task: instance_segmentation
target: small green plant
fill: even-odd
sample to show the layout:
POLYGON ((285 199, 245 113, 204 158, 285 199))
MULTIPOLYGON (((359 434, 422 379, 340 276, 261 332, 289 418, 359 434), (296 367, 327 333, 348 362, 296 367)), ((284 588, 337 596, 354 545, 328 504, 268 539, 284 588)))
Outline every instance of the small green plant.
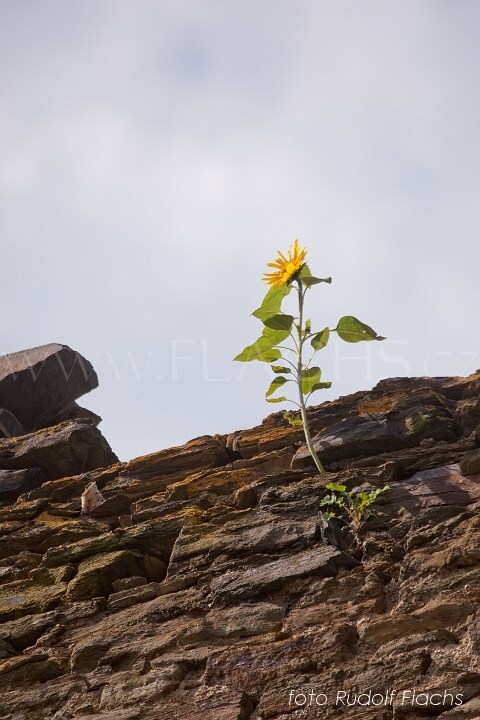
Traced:
POLYGON ((322 499, 319 504, 321 508, 335 506, 341 513, 340 515, 335 511, 330 510, 321 512, 325 521, 335 518, 344 522, 350 526, 355 536, 358 534, 364 522, 371 514, 370 506, 375 502, 380 494, 390 490, 390 486, 386 485, 382 488, 374 488, 368 491, 348 491, 344 484, 329 483, 324 487, 331 492, 322 499))
POLYGON ((297 239, 285 257, 279 250, 277 261, 268 264, 274 272, 265 273, 264 280, 271 286, 259 308, 252 313, 264 326, 262 334, 253 344, 248 346, 233 359, 243 362, 258 361, 269 363, 275 376, 266 393, 266 401, 272 403, 291 402, 300 410, 300 416, 290 412, 284 413, 284 418, 293 425, 303 425, 306 442, 310 453, 319 472, 324 472, 324 468, 313 445, 305 406, 313 392, 331 387, 331 382, 323 382, 321 367, 310 365, 316 352, 325 348, 334 332, 343 340, 350 343, 385 339, 377 334, 373 329, 352 316, 343 316, 334 328, 325 327, 319 332, 312 330, 310 320, 304 318, 304 302, 307 291, 315 285, 332 282, 332 278, 320 278, 313 276, 305 261, 308 249, 301 249, 297 239), (298 312, 296 316, 284 313, 281 308, 283 300, 288 296, 295 282, 297 291, 298 312), (298 389, 298 402, 289 399, 285 396, 271 397, 275 392, 289 382, 296 384, 298 389), (308 361, 304 362, 303 355, 307 343, 311 346, 312 354, 308 361), (283 352, 294 354, 286 357, 283 352))

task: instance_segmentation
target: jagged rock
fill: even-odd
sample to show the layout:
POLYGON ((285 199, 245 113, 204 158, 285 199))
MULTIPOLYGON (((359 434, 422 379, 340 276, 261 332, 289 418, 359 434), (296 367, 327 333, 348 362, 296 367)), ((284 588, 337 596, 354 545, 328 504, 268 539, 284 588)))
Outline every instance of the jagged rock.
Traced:
MULTIPOLYGON (((102 553, 108 553, 124 549, 129 549, 139 551, 143 554, 152 555, 154 552, 161 561, 169 558, 176 539, 183 524, 190 515, 186 512, 185 517, 174 515, 140 523, 130 527, 117 529, 99 534, 98 529, 101 525, 92 520, 92 524, 87 525, 86 537, 78 538, 77 530, 65 545, 53 545, 44 554, 42 563, 47 567, 55 567, 80 561, 102 553), (91 532, 87 531, 89 527, 93 528, 91 532)), ((192 513, 191 516, 196 517, 197 513, 192 513)))
MULTIPOLYGON (((388 412, 365 412, 366 404, 362 404, 364 413, 350 418, 346 418, 322 431, 313 438, 313 446, 325 463, 344 459, 377 455, 404 448, 416 446, 424 439, 452 441, 456 439, 453 422, 453 414, 446 401, 430 390, 418 389, 408 395, 393 398, 388 412)), ((312 466, 313 462, 308 449, 305 445, 296 452, 292 462, 292 467, 312 466)), ((371 410, 383 404, 370 402, 371 410)))
POLYGON ((66 477, 114 464, 118 459, 98 429, 88 420, 64 421, 57 425, 22 436, 21 442, 10 439, 0 440, 0 469, 12 470, 41 467, 47 480, 66 477))
POLYGON ((32 654, 33 655, 11 658, 0 663, 0 688, 14 685, 15 686, 31 682, 43 682, 57 677, 63 674, 64 670, 59 663, 52 659, 46 654, 42 653, 32 654))
POLYGON ((30 431, 56 423, 67 418, 72 409, 76 399, 98 386, 97 376, 91 364, 84 357, 67 346, 58 344, 49 344, 0 357, 0 406, 5 408, 15 415, 26 430, 30 431))
POLYGON ((369 472, 379 464, 392 463, 395 467, 395 479, 404 479, 410 477, 417 472, 435 468, 441 466, 458 463, 464 454, 475 446, 475 439, 470 436, 452 443, 443 441, 436 442, 427 440, 419 447, 403 449, 382 454, 352 459, 347 458, 330 464, 329 469, 333 471, 350 467, 358 469, 363 468, 365 472, 369 472))
POLYGON ((133 499, 150 495, 160 491, 164 491, 166 487, 185 478, 193 473, 227 464, 230 459, 225 445, 220 436, 204 436, 191 440, 183 446, 175 447, 135 459, 124 465, 117 479, 110 481, 103 490, 105 497, 113 494, 122 493, 133 499))
POLYGON ((141 572, 141 568, 138 556, 128 550, 108 553, 101 553, 80 562, 76 576, 69 584, 67 596, 69 600, 77 600, 109 595, 112 591, 112 582, 120 578, 137 575, 141 572))
POLYGON ((220 527, 215 523, 207 523, 204 518, 185 526, 176 541, 170 560, 168 575, 169 577, 191 571, 196 559, 204 558, 206 553, 211 561, 218 556, 227 555, 231 557, 264 552, 270 552, 293 547, 305 547, 312 543, 318 535, 318 519, 315 512, 308 518, 302 521, 280 518, 261 510, 249 512, 232 513, 220 527))
POLYGON ((81 505, 82 513, 89 514, 99 505, 105 501, 103 495, 101 494, 95 481, 89 483, 82 494, 81 499, 81 505))
MULTIPOLYGON (((6 559, 16 553, 19 558, 27 550, 30 554, 34 553, 38 563, 49 548, 53 546, 77 542, 100 535, 107 529, 103 523, 96 521, 92 518, 84 517, 74 518, 70 520, 55 516, 45 511, 38 516, 32 521, 10 531, 0 538, 0 558, 6 559)), ((55 564, 60 567, 61 562, 55 564)))
POLYGON ((136 460, 49 481, 0 510, 0 620, 0 675, 2 720, 89 718, 93 720, 168 720, 193 716, 208 720, 297 720, 311 709, 289 705, 289 690, 327 693, 331 700, 321 710, 322 718, 419 720, 424 717, 454 720, 478 718, 480 691, 478 660, 480 652, 480 473, 470 473, 480 442, 480 372, 468 378, 397 378, 383 381, 375 388, 309 409, 314 436, 336 439, 322 449, 329 472, 320 475, 308 461, 291 470, 290 461, 304 442, 301 429, 289 427, 278 412, 256 427, 227 437, 205 437, 136 460), (342 551, 322 541, 318 501, 330 481, 345 484, 348 488, 392 486, 378 500, 356 543, 339 528, 342 551), (382 690, 412 688, 419 692, 451 690, 462 695, 463 703, 457 708, 432 703, 419 707, 395 701, 381 708, 335 707, 332 700, 337 688, 382 690), (89 516, 79 515, 82 492, 94 481, 105 499, 89 516))
POLYGON ((46 498, 50 499, 54 503, 64 503, 67 501, 72 501, 72 498, 77 499, 79 509, 81 509, 81 495, 88 484, 94 481, 101 490, 108 481, 117 477, 123 465, 122 463, 114 463, 113 465, 77 475, 46 482, 28 494, 29 499, 46 498))
POLYGON ((317 549, 304 552, 255 567, 243 572, 230 571, 221 577, 214 579, 211 584, 212 595, 215 600, 228 601, 258 597, 296 578, 312 576, 326 576, 335 575, 340 567, 354 567, 359 564, 351 557, 329 546, 325 546, 317 549))

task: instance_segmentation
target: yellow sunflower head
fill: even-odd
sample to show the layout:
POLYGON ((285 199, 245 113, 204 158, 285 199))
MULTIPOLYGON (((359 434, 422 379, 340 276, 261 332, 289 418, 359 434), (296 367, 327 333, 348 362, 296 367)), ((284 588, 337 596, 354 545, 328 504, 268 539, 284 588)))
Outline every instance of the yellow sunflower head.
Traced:
POLYGON ((304 263, 307 253, 307 248, 301 249, 298 239, 290 246, 286 258, 279 250, 277 260, 272 263, 268 263, 268 267, 274 268, 274 272, 269 273, 265 273, 263 278, 267 284, 275 287, 279 287, 288 283, 297 273, 304 263))

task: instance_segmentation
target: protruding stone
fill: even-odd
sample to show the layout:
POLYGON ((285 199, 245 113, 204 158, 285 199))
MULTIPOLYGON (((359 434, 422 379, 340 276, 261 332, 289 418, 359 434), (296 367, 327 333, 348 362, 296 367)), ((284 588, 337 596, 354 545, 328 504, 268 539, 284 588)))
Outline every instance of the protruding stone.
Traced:
POLYGON ((56 423, 67 418, 72 411, 75 400, 98 386, 98 378, 90 362, 79 353, 64 345, 56 344, 50 344, 25 350, 0 357, 0 407, 5 408, 15 415, 27 432, 56 423))
POLYGON ((69 583, 67 596, 71 600, 85 599, 109 595, 112 590, 112 582, 120 578, 140 574, 141 569, 138 557, 130 551, 121 551, 101 554, 85 560, 80 563, 76 577, 69 583))
POLYGON ((105 500, 103 496, 100 492, 95 481, 89 483, 82 494, 81 499, 81 503, 82 513, 89 514, 99 505, 105 500))

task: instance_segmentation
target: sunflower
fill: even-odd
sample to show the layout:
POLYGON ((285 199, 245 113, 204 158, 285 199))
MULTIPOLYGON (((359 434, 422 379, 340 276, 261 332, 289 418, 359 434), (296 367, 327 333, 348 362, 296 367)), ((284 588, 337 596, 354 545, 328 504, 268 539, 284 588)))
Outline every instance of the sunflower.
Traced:
POLYGON ((288 255, 287 259, 279 250, 277 260, 272 263, 268 263, 268 267, 276 269, 271 273, 264 273, 264 279, 266 283, 277 288, 290 282, 302 266, 307 254, 307 248, 301 250, 298 239, 288 248, 288 255))

